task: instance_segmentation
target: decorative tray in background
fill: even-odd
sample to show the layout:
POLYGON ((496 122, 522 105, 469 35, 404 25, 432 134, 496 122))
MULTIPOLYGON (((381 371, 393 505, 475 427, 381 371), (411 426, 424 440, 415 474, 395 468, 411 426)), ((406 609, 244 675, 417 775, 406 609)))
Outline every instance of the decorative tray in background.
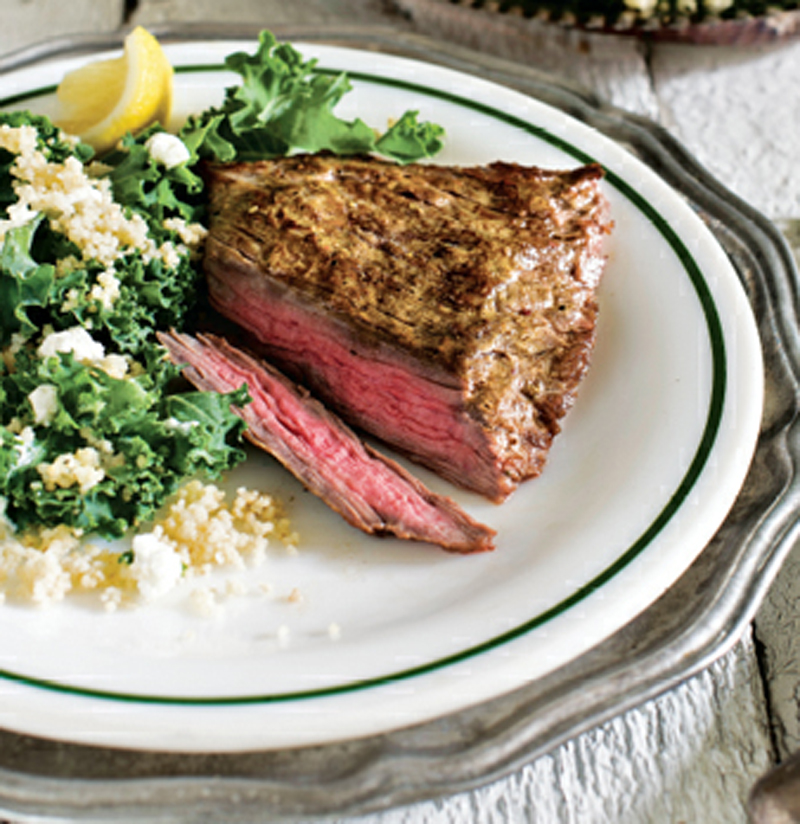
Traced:
POLYGON ((634 36, 662 42, 678 42, 702 45, 724 45, 747 46, 772 42, 797 35, 800 31, 800 10, 797 3, 771 4, 767 3, 741 2, 717 14, 681 11, 681 4, 675 0, 663 0, 646 12, 638 13, 622 2, 594 2, 581 0, 571 3, 539 2, 535 0, 395 0, 398 6, 410 14, 439 15, 467 28, 484 26, 488 15, 516 19, 520 27, 546 24, 591 33, 634 36))

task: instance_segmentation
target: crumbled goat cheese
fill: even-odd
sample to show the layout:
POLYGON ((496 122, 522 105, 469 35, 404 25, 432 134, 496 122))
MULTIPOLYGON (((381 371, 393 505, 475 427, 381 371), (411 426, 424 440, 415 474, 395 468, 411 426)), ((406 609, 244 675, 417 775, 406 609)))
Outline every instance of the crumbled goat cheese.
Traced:
POLYGON ((124 462, 124 455, 115 456, 113 453, 113 443, 109 440, 97 437, 89 427, 82 427, 79 431, 80 436, 85 440, 88 445, 96 449, 103 457, 104 465, 108 465, 109 463, 124 462))
POLYGON ((167 230, 177 233, 180 239, 187 247, 194 248, 198 247, 203 241, 207 235, 208 231, 206 227, 199 223, 187 223, 184 219, 177 217, 172 217, 164 220, 162 225, 167 230))
POLYGON ((733 6, 733 0, 705 0, 704 5, 706 11, 712 14, 718 14, 733 6))
POLYGON ((173 168, 187 162, 190 158, 190 152, 181 139, 174 135, 164 132, 155 132, 145 143, 145 147, 153 160, 161 164, 168 169, 173 168))
POLYGON ((17 127, 13 127, 7 124, 3 124, 0 128, 0 148, 4 149, 10 153, 16 155, 31 155, 36 149, 38 135, 38 131, 34 126, 28 125, 24 125, 17 127))
POLYGON ((81 304, 81 295, 77 289, 69 289, 66 294, 66 299, 60 308, 62 313, 67 314, 77 309, 81 304))
POLYGON ((133 560, 131 567, 131 573, 136 580, 138 589, 145 600, 153 600, 163 596, 177 585, 183 574, 183 564, 172 543, 163 540, 163 533, 157 527, 153 532, 141 534, 134 537, 132 542, 133 560))
POLYGON ((44 359, 54 356, 59 353, 72 353, 77 360, 85 364, 101 362, 105 356, 105 348, 101 343, 95 340, 85 328, 78 326, 58 332, 52 332, 44 338, 37 351, 38 355, 44 359))
POLYGON ((28 395, 28 399, 33 409, 34 415, 34 423, 45 426, 50 424, 57 413, 59 408, 57 387, 50 384, 41 384, 28 395))
POLYGON ((106 355, 104 346, 100 342, 96 341, 84 327, 76 326, 57 332, 46 334, 36 353, 43 359, 54 356, 58 353, 72 353, 77 360, 86 365, 95 366, 107 373, 112 378, 123 379, 128 372, 130 364, 126 356, 114 353, 106 355))
POLYGON ((181 421, 174 417, 170 417, 163 422, 166 429, 174 431, 178 431, 186 434, 199 425, 199 421, 195 420, 181 421))
MULTIPOLYGON (((5 501, 0 497, 0 592, 13 599, 45 603, 62 599, 69 591, 97 591, 106 610, 113 610, 138 598, 148 602, 173 590, 186 577, 200 576, 219 566, 244 567, 246 563, 255 564, 264 560, 268 534, 286 544, 297 544, 298 538, 274 497, 252 490, 238 489, 232 502, 225 501, 225 493, 214 485, 192 481, 183 487, 149 532, 134 536, 131 545, 132 563, 121 563, 119 552, 87 543, 78 531, 62 526, 52 529, 31 530, 16 535, 13 524, 5 518, 5 501)), ((207 587, 195 587, 190 596, 192 604, 209 616, 220 610, 215 592, 207 587)), ((92 447, 81 452, 94 455, 89 463, 99 471, 109 460, 100 454, 107 449, 92 447)), ((244 593, 247 588, 230 582, 225 591, 228 596, 244 593)), ((70 473, 53 470, 53 476, 65 481, 70 473)), ((62 456, 62 468, 73 463, 67 456, 62 456)), ((29 427, 23 430, 33 436, 33 430, 29 427)))
POLYGON ((110 377, 120 380, 124 379, 128 373, 129 367, 129 362, 127 357, 120 354, 113 353, 108 355, 95 364, 101 369, 110 377))

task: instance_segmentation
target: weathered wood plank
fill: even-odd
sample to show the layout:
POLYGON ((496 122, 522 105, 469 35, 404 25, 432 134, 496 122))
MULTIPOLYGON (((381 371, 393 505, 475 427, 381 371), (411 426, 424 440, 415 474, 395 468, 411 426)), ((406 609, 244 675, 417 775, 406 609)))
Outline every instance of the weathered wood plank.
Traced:
POLYGON ((800 140, 800 84, 796 83, 797 67, 800 62, 800 40, 769 47, 731 48, 702 48, 664 44, 655 48, 652 58, 653 82, 660 106, 660 119, 721 182, 753 206, 772 218, 800 217, 800 140))
POLYGON ((4 54, 46 39, 81 33, 113 31, 121 26, 124 20, 125 0, 52 0, 2 0, 3 24, 0 28, 0 53, 4 54))
POLYGON ((387 11, 387 4, 381 0, 304 0, 294 3, 277 0, 227 0, 223 4, 216 0, 139 0, 137 7, 131 18, 131 22, 144 25, 181 21, 191 21, 239 23, 253 23, 268 28, 280 25, 342 23, 381 24, 400 23, 399 15, 387 11))
POLYGON ((746 801, 752 784, 772 765, 762 686, 749 634, 729 653, 705 671, 671 691, 567 743, 508 778, 472 792, 458 794, 443 801, 427 803, 356 819, 358 824, 453 824, 464 822, 507 822, 517 824, 665 824, 669 822, 702 822, 706 824, 746 824, 746 801))

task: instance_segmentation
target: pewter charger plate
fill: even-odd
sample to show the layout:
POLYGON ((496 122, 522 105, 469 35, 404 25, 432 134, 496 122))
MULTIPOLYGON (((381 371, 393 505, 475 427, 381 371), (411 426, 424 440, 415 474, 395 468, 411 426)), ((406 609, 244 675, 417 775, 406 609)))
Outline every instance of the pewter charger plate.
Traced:
MULTIPOLYGON (((311 567, 282 565, 271 571, 285 587, 294 575, 309 581, 312 607, 297 620, 296 647, 274 650, 239 612, 238 648, 251 663, 228 659, 234 673, 204 671, 202 662, 219 655, 217 630, 201 630, 190 651, 161 636, 159 667, 118 626, 124 655, 112 658, 90 629, 111 616, 62 613, 90 635, 83 647, 61 650, 57 631, 17 614, 22 636, 42 642, 35 655, 5 646, 3 674, 5 740, 0 768, 0 797, 8 814, 154 820, 215 810, 223 817, 351 813, 449 792, 489 780, 694 672, 736 640, 792 540, 795 485, 792 461, 796 352, 791 313, 794 269, 776 231, 703 174, 672 141, 652 125, 612 111, 548 78, 393 32, 291 32, 277 35, 318 49, 322 67, 357 69, 356 113, 391 117, 369 86, 392 85, 401 91, 389 103, 419 102, 425 116, 457 127, 468 99, 471 129, 453 128, 443 162, 485 162, 496 157, 553 165, 599 158, 609 171, 609 193, 618 223, 601 304, 604 320, 593 371, 541 481, 498 510, 466 497, 463 504, 500 529, 499 550, 489 561, 431 555, 431 549, 387 544, 365 550, 352 535, 336 552, 310 551, 311 567), (335 571, 345 599, 326 598, 327 587, 314 588, 319 560, 335 571), (380 607, 351 613, 338 601, 373 596, 380 607), (320 628, 329 619, 342 623, 342 644, 323 638, 320 628), (625 491, 626 518, 612 517, 619 496, 603 497, 608 486, 625 491), (355 50, 364 48, 442 64, 447 70, 355 50), (762 354, 766 373, 767 409, 747 479, 761 418, 762 354), (416 593, 422 567, 428 576, 431 602, 416 593), (617 431, 625 431, 613 454, 597 449, 617 431), (548 106, 486 83, 486 79, 525 92, 548 106), (657 282, 642 269, 648 261, 667 274, 657 282), (631 477, 650 492, 632 495, 626 485, 631 477), (525 514, 536 504, 556 521, 525 514), (455 591, 436 590, 447 575, 455 591), (577 496, 564 511, 565 489, 577 496), (591 524, 574 517, 589 508, 591 524)), ((235 39, 255 32, 223 32, 218 39, 200 31, 163 36, 176 62, 214 64, 235 39)), ((17 55, 6 67, 9 82, 54 60, 67 64, 114 44, 83 39, 17 55)), ((189 72, 188 108, 206 102, 208 71, 189 72)), ((299 528, 329 534, 324 514, 300 512, 299 528)), ((258 611, 277 621, 282 607, 272 602, 258 611)), ((143 610, 145 633, 154 626, 143 610)))

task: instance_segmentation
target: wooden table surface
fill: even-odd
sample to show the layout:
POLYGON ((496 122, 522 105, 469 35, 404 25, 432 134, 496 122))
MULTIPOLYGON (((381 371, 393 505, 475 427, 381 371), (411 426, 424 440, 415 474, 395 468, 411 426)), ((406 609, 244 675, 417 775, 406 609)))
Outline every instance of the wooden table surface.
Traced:
MULTIPOLYGON (((112 31, 124 26, 198 20, 255 23, 267 28, 280 25, 347 22, 389 25, 420 32, 531 65, 578 81, 611 103, 654 120, 666 127, 725 185, 775 222, 797 248, 800 244, 800 40, 734 47, 646 44, 632 38, 583 34, 487 11, 475 11, 440 0, 303 0, 295 3, 258 0, 3 0, 4 24, 0 29, 0 55, 48 38, 74 33, 112 31)), ((363 824, 397 824, 409 822, 587 822, 592 824, 636 822, 727 824, 747 821, 746 800, 753 783, 779 759, 800 747, 800 550, 787 560, 751 627, 734 648, 707 669, 664 694, 568 742, 499 782, 445 799, 359 818, 363 824)))

